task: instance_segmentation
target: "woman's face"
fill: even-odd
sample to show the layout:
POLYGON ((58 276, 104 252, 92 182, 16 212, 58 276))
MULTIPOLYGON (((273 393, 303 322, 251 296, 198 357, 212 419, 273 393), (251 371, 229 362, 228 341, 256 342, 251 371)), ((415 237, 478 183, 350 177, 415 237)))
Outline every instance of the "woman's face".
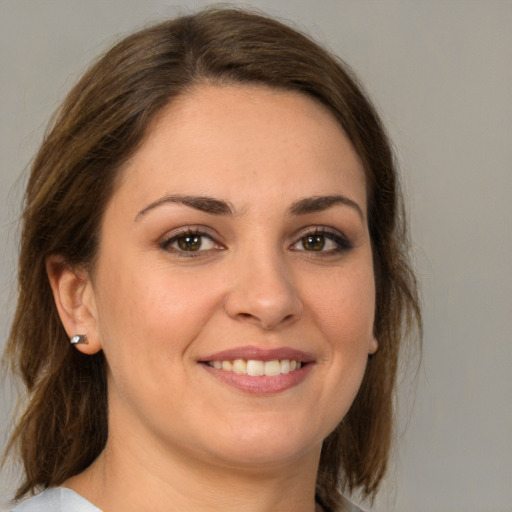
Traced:
POLYGON ((293 463, 318 456, 323 439, 333 430, 350 407, 364 374, 368 354, 378 347, 372 335, 375 296, 371 246, 367 224, 365 178, 360 160, 329 111, 307 96, 255 86, 199 86, 164 110, 143 145, 125 167, 119 185, 106 210, 102 224, 98 260, 89 286, 94 323, 88 333, 92 347, 103 348, 108 364, 110 437, 134 441, 146 454, 163 453, 193 461, 240 465, 293 463))

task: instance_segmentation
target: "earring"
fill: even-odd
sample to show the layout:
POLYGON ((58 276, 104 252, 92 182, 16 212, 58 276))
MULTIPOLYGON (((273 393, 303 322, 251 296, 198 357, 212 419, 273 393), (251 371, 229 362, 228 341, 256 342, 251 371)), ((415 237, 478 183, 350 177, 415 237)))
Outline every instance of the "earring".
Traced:
POLYGON ((83 344, 87 344, 88 343, 87 338, 85 334, 76 334, 78 335, 74 335, 70 340, 71 345, 83 344))

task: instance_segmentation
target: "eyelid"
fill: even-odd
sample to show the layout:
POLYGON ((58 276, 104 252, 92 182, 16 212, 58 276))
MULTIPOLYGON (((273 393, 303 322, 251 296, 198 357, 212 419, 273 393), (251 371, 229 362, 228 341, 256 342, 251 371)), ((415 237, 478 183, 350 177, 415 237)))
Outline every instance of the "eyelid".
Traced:
MULTIPOLYGON (((221 237, 209 227, 200 225, 186 225, 188 226, 183 226, 168 232, 158 240, 158 244, 162 249, 170 251, 171 249, 171 245, 177 240, 182 237, 191 236, 199 236, 210 239, 217 247, 218 250, 222 250, 226 248, 218 239, 221 237)), ((207 252, 213 249, 206 249, 194 251, 182 251, 175 248, 174 252, 181 255, 189 256, 198 255, 201 253, 207 252)))
POLYGON ((352 249, 354 246, 350 239, 340 230, 329 226, 321 225, 316 225, 314 226, 309 226, 298 231, 294 237, 294 241, 291 245, 292 250, 311 253, 315 253, 315 251, 308 251, 304 249, 292 249, 296 244, 300 243, 303 238, 309 236, 316 236, 321 235, 331 240, 339 246, 336 251, 329 250, 316 252, 317 255, 327 255, 341 252, 352 249))

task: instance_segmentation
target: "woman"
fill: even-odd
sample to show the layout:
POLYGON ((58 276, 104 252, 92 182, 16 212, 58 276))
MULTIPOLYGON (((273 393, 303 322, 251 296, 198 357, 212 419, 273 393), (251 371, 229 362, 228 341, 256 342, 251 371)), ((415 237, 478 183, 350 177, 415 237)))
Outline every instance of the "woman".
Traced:
POLYGON ((405 226, 391 150, 377 115, 348 70, 309 39, 274 20, 238 10, 208 10, 151 27, 121 41, 84 75, 65 101, 34 162, 27 189, 20 254, 18 306, 6 352, 28 388, 29 400, 10 443, 19 447, 26 475, 16 497, 47 489, 15 510, 138 511, 210 510, 279 511, 350 510, 340 491, 374 497, 386 469, 393 422, 392 401, 400 342, 420 317, 414 277, 408 264, 405 226))

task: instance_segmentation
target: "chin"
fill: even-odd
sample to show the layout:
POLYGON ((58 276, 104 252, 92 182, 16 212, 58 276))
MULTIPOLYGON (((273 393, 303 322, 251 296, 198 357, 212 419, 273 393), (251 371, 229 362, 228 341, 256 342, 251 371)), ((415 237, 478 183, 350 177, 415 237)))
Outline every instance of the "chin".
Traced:
POLYGON ((282 422, 283 413, 281 413, 281 421, 252 421, 246 420, 238 429, 232 422, 230 427, 217 437, 217 441, 211 446, 229 465, 251 465, 255 467, 278 466, 295 462, 312 456, 316 459, 319 455, 324 437, 330 432, 321 432, 306 422, 282 422))

